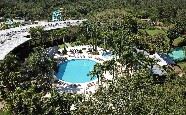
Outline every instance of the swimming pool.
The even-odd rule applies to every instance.
[[[185,59],[186,58],[185,49],[182,47],[178,47],[180,48],[176,48],[171,51],[168,55],[175,61],[181,61]]]
[[[87,59],[72,59],[74,60],[69,60],[58,65],[59,66],[58,73],[56,75],[58,79],[63,80],[67,82],[74,83],[83,83],[91,81],[90,79],[91,77],[86,74],[90,73],[88,72],[94,69],[93,68],[96,63],[97,62]]]

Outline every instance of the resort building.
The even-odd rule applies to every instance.
[[[172,69],[176,73],[181,76],[183,75],[181,74],[182,72],[181,68],[177,65],[173,59],[173,58],[166,54],[162,53],[156,53],[155,51],[155,53],[151,55],[145,51],[143,50],[136,49],[138,53],[139,52],[142,52],[144,55],[149,57],[157,61],[157,64],[155,65],[153,65],[152,71],[155,76],[166,76],[167,73],[165,69],[163,68],[168,67],[170,69]],[[150,69],[152,68],[150,67],[149,67]]]

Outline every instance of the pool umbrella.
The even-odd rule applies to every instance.
[[[159,54],[162,59],[163,57],[163,61],[164,60],[168,63],[166,64],[172,65],[176,64],[170,56],[162,53],[163,54],[159,53],[157,54]]]

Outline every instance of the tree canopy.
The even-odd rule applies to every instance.
[[[109,114],[117,115],[134,114],[177,114],[182,115],[186,114],[186,76],[178,77],[173,70],[167,67],[159,67],[167,70],[166,76],[155,76],[152,71],[154,65],[158,65],[156,60],[150,58],[144,55],[144,52],[138,52],[137,49],[144,50],[151,54],[152,52],[165,53],[169,52],[172,47],[173,40],[185,34],[186,30],[185,16],[186,6],[185,0],[96,0],[21,0],[1,0],[0,5],[0,17],[9,18],[21,17],[27,20],[50,20],[51,12],[56,9],[63,8],[62,13],[64,19],[89,19],[78,26],[65,28],[55,30],[45,31],[41,27],[35,28],[31,28],[30,32],[32,39],[27,43],[23,44],[7,55],[5,59],[0,62],[0,79],[1,97],[6,103],[6,108],[12,115],[27,115],[31,114],[40,115],[58,115],[62,114],[66,115],[75,114],[96,114],[100,115]],[[76,94],[61,93],[53,87],[54,83],[53,75],[57,65],[57,61],[50,57],[45,52],[46,48],[62,44],[69,42],[80,45],[91,44],[93,48],[92,54],[99,54],[97,47],[102,47],[106,50],[111,50],[114,57],[113,59],[102,63],[96,64],[90,74],[90,79],[95,77],[98,78],[99,87],[96,93],[88,96]],[[104,73],[109,72],[113,77],[112,81],[104,79]],[[162,33],[150,34],[146,30],[164,31]],[[23,48],[29,50],[29,52],[22,52]],[[75,105],[75,110],[70,109],[72,105]],[[3,25],[3,29],[7,27]],[[21,57],[20,55],[26,55]]]

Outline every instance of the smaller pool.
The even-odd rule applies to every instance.
[[[56,73],[57,78],[63,80],[67,82],[74,83],[83,83],[91,81],[91,77],[87,75],[90,71],[92,71],[94,66],[96,63],[97,62],[87,59],[72,59],[74,60],[69,60],[63,63],[59,64],[59,69],[57,75]]]
[[[176,48],[171,51],[171,53],[167,54],[175,61],[181,61],[185,59],[186,59],[186,54],[184,53],[186,53],[184,48],[182,47],[178,48]]]

